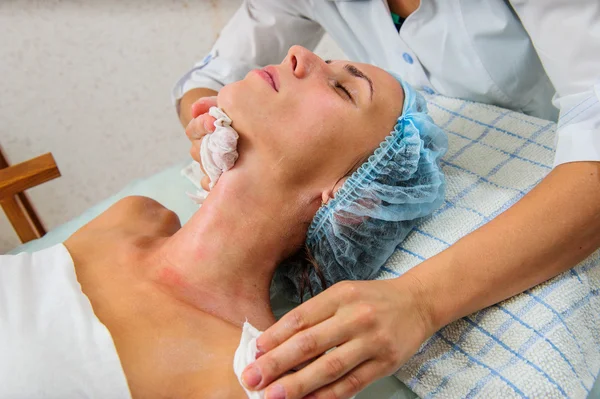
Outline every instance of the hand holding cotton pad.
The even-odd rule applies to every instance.
[[[200,155],[202,166],[210,180],[209,187],[212,189],[223,172],[232,168],[238,157],[237,148],[238,134],[231,126],[232,121],[220,108],[214,107],[209,108],[209,115],[213,116],[216,120],[214,123],[216,130],[212,133],[204,136],[201,144]]]
[[[238,157],[237,146],[239,135],[231,126],[232,121],[219,107],[211,107],[208,113],[217,120],[214,123],[215,131],[204,136],[201,143],[200,156],[202,167],[206,174],[210,178],[209,188],[212,189],[222,174],[233,167]],[[199,204],[202,204],[209,193],[198,191],[197,195],[189,194],[187,195]]]

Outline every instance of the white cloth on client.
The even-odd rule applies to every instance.
[[[69,252],[61,243],[31,254],[0,255],[0,397],[13,399],[60,398],[105,398],[118,399],[131,397],[123,370],[110,333],[95,315],[88,298],[81,290]]]

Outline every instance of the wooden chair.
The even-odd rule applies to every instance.
[[[24,191],[60,176],[60,172],[51,153],[45,154],[19,164],[9,166],[0,146],[0,204],[22,243],[42,237],[46,232],[44,227]]]

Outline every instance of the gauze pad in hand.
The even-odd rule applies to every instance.
[[[234,357],[234,365],[233,363],[234,372],[245,391],[249,399],[264,399],[264,391],[250,391],[245,388],[242,381],[241,375],[246,366],[250,364],[256,360],[256,355],[258,351],[256,344],[256,340],[260,335],[262,333],[246,321],[244,324],[239,346],[236,351]]]
[[[240,343],[235,353],[233,365],[234,372],[247,395],[249,399],[264,399],[264,390],[258,391],[251,391],[246,389],[242,381],[242,373],[247,366],[255,361],[258,350],[256,343],[256,341],[262,332],[258,330],[247,321],[243,325]],[[355,399],[354,396],[349,399]]]
[[[238,158],[237,145],[239,135],[231,126],[232,121],[220,108],[214,107],[209,108],[209,115],[213,116],[216,120],[214,123],[216,130],[212,133],[205,135],[201,143],[200,155],[202,166],[210,180],[209,187],[212,189],[223,172],[232,168]]]

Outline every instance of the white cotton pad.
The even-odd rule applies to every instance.
[[[213,133],[207,134],[203,139],[201,144],[200,155],[203,168],[210,180],[209,187],[212,189],[223,172],[232,168],[238,158],[237,145],[239,135],[231,126],[232,121],[220,108],[214,107],[209,108],[209,115],[213,116],[216,120],[214,123],[216,129]]]
[[[264,399],[264,391],[249,391],[244,387],[241,376],[246,366],[250,364],[256,360],[256,355],[258,351],[256,344],[256,340],[262,333],[246,321],[243,326],[243,328],[240,343],[235,353],[233,365],[234,371],[240,383],[244,389],[249,399]]]
[[[255,361],[258,350],[256,342],[262,332],[258,330],[247,321],[243,325],[243,327],[240,342],[234,356],[233,366],[234,372],[247,395],[248,399],[264,399],[264,390],[260,391],[250,391],[246,389],[242,381],[242,373],[247,366]],[[349,399],[355,399],[355,396],[354,396]]]

